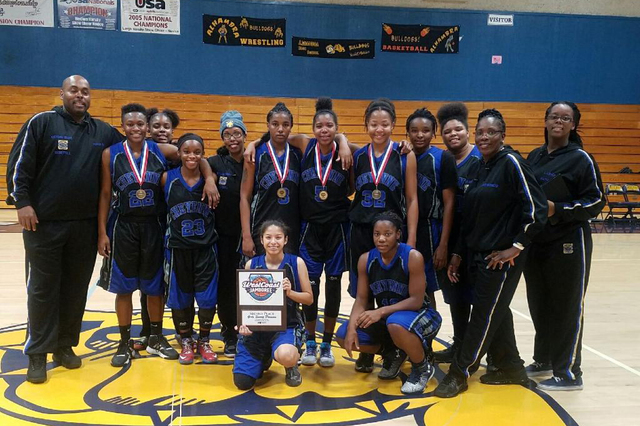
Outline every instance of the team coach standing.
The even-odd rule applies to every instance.
[[[25,246],[28,302],[28,335],[23,352],[30,357],[26,380],[35,383],[46,382],[46,365],[47,353],[53,353],[53,359],[67,368],[79,368],[82,360],[71,349],[78,344],[88,285],[94,267],[97,249],[97,210],[99,190],[99,168],[102,152],[107,147],[122,140],[119,132],[109,125],[89,115],[90,97],[90,83],[82,76],[74,75],[64,80],[60,92],[63,105],[35,115],[24,124],[14,143],[9,157],[7,171],[8,203],[16,206]]]

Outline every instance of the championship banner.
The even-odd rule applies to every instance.
[[[292,38],[292,54],[295,56],[343,59],[372,59],[375,55],[375,40],[335,39],[314,39],[295,37]]]
[[[149,33],[171,35],[180,35],[180,0],[120,0],[121,8],[121,31],[126,32]]]
[[[382,23],[382,27],[381,50],[391,52],[420,53],[458,53],[459,43],[459,26],[445,26],[407,25]]]
[[[116,30],[117,15],[118,13],[117,0],[87,0],[83,3],[78,3],[72,0],[57,0],[58,20],[58,28],[64,28],[85,29]]]
[[[262,19],[239,16],[228,16],[206,15],[203,15],[203,42],[207,44],[230,46],[271,47],[284,47],[286,44],[285,40],[286,32],[286,19]]]
[[[0,25],[22,26],[35,27],[54,27],[54,0],[2,0],[0,3]]]

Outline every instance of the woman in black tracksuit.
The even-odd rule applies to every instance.
[[[581,351],[584,301],[589,275],[592,251],[592,241],[589,220],[599,214],[605,204],[599,169],[593,158],[582,149],[582,142],[577,130],[581,115],[577,106],[570,102],[553,102],[545,112],[545,144],[530,153],[527,160],[548,198],[549,218],[545,229],[534,237],[524,269],[530,313],[536,330],[533,363],[525,369],[530,377],[554,374],[551,378],[540,382],[539,387],[544,390],[582,390]]]
[[[452,397],[467,389],[467,377],[474,372],[482,356],[489,350],[497,369],[484,375],[479,379],[486,384],[526,384],[528,380],[516,345],[512,314],[509,307],[521,275],[526,255],[525,248],[536,234],[544,228],[547,215],[546,199],[533,174],[519,154],[504,144],[506,126],[502,115],[494,109],[481,111],[476,128],[476,144],[482,156],[465,191],[461,232],[448,269],[449,278],[456,283],[460,261],[464,257],[468,272],[468,278],[474,285],[474,303],[469,322],[462,343],[453,360],[448,373],[433,393],[439,397]]]

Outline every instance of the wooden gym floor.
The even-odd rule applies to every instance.
[[[408,398],[399,393],[400,379],[384,383],[376,378],[377,368],[370,376],[354,372],[352,360],[334,344],[337,365],[332,369],[301,367],[304,382],[298,389],[285,386],[282,367],[274,365],[253,391],[237,391],[231,380],[231,361],[220,355],[220,364],[182,366],[177,363],[147,356],[133,361],[129,369],[115,369],[108,364],[118,338],[112,295],[91,285],[78,354],[83,357],[83,368],[68,371],[49,360],[49,380],[41,386],[24,382],[26,359],[21,353],[26,317],[23,240],[16,226],[6,225],[16,221],[14,210],[0,210],[0,283],[3,295],[0,307],[0,425],[105,425],[324,424],[347,425],[371,424],[382,425],[538,425],[623,426],[640,425],[640,288],[640,234],[594,234],[594,253],[590,283],[586,298],[583,361],[585,390],[578,392],[546,393],[521,386],[486,386],[477,382],[482,369],[471,379],[468,391],[451,400],[439,400],[430,394],[449,366],[443,364],[423,396]],[[531,362],[534,331],[529,315],[523,281],[512,304],[519,349],[526,362]],[[439,309],[444,319],[436,349],[452,335],[448,310],[439,295]],[[350,310],[351,300],[345,291],[341,311],[346,317]],[[165,334],[173,336],[168,312],[164,323]],[[135,316],[133,335],[137,333],[140,318]],[[222,343],[215,339],[214,347],[221,351]],[[403,372],[408,373],[409,365],[405,364]],[[214,340],[219,329],[214,327]]]

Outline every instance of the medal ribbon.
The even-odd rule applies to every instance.
[[[290,158],[289,156],[290,152],[288,143],[285,143],[285,164],[284,171],[281,170],[279,162],[276,156],[275,151],[272,146],[271,141],[268,141],[267,144],[268,151],[270,155],[277,176],[282,186],[283,185],[289,172],[289,168]]]
[[[376,170],[375,166],[374,155],[371,144],[369,144],[368,149],[368,153],[370,161],[371,172],[373,179],[374,183],[377,187],[380,181],[389,160],[391,151],[393,146],[393,142],[389,141],[389,143],[383,158],[382,163],[379,170]]]
[[[321,153],[319,145],[319,142],[316,142],[315,148],[316,154],[316,168],[317,174],[320,180],[323,187],[326,187],[327,182],[332,168],[333,158],[335,154],[336,148],[336,144],[334,141],[332,147],[331,156],[324,174],[322,172],[322,168]]]
[[[127,141],[123,142],[125,150],[125,154],[128,160],[135,177],[141,188],[145,180],[146,171],[147,171],[148,156],[149,148],[145,139],[144,145],[142,151],[141,170],[139,171],[136,165],[132,154],[127,143]]]

